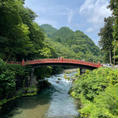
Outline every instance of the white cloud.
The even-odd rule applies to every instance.
[[[44,14],[46,14],[48,12],[47,16],[52,17],[60,17],[58,16],[62,17],[66,17],[67,19],[67,24],[70,25],[71,25],[73,17],[75,13],[75,11],[73,9],[67,8],[63,6],[57,5],[57,6],[45,8],[44,7],[40,7],[39,14],[40,17],[40,12]]]
[[[95,6],[93,4],[94,0],[85,0],[84,4],[80,7],[80,13],[86,13],[86,11],[91,9]]]
[[[112,12],[107,7],[109,4],[109,0],[84,0],[84,2],[80,7],[79,11],[79,15],[85,19],[85,21],[84,21],[88,28],[85,31],[94,41],[97,45],[97,43],[99,39],[99,37],[96,37],[98,34],[100,30],[100,28],[102,28],[104,24],[104,18],[107,17],[111,16]]]
[[[32,9],[38,16],[38,19],[37,17],[36,22],[38,22],[38,24],[42,24],[45,23],[50,24],[56,26],[58,26],[59,28],[59,23],[70,26],[71,24],[72,26],[73,15],[74,17],[75,12],[72,7],[71,9],[70,7],[66,6],[63,4],[54,4],[54,2],[52,2],[49,0],[31,0],[29,3],[29,0],[25,0],[25,7],[28,7]],[[63,18],[62,19],[62,20],[59,19]],[[64,23],[62,21],[63,19]],[[49,2],[46,2],[47,1]]]
[[[71,25],[73,17],[75,13],[74,10],[64,6],[60,5],[56,5],[53,7],[45,7],[47,8],[41,7],[36,9],[35,7],[35,11],[38,15],[39,14],[40,17],[40,13],[43,14],[47,14],[47,17],[55,17],[53,18],[61,16],[59,17],[66,17],[67,19],[68,26],[69,25]],[[40,21],[43,22],[48,20],[43,20],[45,21]],[[49,22],[51,22],[50,20]]]
[[[79,11],[80,15],[84,15],[85,16],[88,23],[92,24],[92,28],[93,26],[95,30],[103,26],[104,22],[104,18],[109,16],[111,15],[111,11],[108,9],[107,8],[107,7],[109,4],[108,0],[85,0],[84,4],[81,6]],[[93,30],[89,28],[88,31],[92,30],[91,31]]]
[[[35,20],[39,25],[44,24],[51,24],[51,25],[56,27],[57,29],[59,27],[57,22],[56,21],[43,18],[41,18],[37,17]]]
[[[95,29],[91,27],[87,29],[86,32],[89,33],[93,32],[94,30]]]
[[[68,24],[71,24],[74,14],[74,11],[72,9],[68,9],[67,17],[68,21]]]

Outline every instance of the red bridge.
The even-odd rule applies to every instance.
[[[26,66],[30,65],[36,67],[36,66],[47,65],[67,65],[76,66],[80,68],[89,69],[95,69],[100,67],[103,66],[99,63],[95,64],[97,63],[83,61],[79,60],[71,59],[57,58],[53,59],[40,59],[36,60],[24,61],[23,59],[22,63],[16,63],[17,64],[21,64],[22,66]],[[14,64],[15,62],[10,62]]]

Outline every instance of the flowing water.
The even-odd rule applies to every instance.
[[[49,78],[46,79],[51,83],[52,87],[48,89],[44,89],[39,95],[31,97],[24,97],[17,100],[16,99],[15,106],[14,110],[11,110],[10,113],[6,114],[1,117],[0,118],[75,118],[79,115],[78,114],[74,99],[68,94],[68,92],[72,84],[72,82],[64,79],[64,74],[60,74],[58,75],[52,76]],[[70,74],[68,74],[68,76],[72,76],[74,74],[72,73]]]

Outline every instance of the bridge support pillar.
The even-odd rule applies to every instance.
[[[32,86],[34,77],[34,68],[32,68],[30,78],[29,85]]]
[[[80,68],[80,75],[81,75],[85,73],[85,69]]]

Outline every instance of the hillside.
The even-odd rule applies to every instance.
[[[47,41],[52,48],[56,51],[56,53],[58,56],[59,57],[61,56],[65,58],[72,58],[84,60],[89,61],[100,61],[101,59],[101,55],[100,57],[101,53],[100,50],[89,37],[82,32],[78,30],[74,32],[74,30],[73,32],[70,28],[66,27],[63,27],[58,30],[57,29],[52,27],[51,25],[45,25],[47,24],[41,26],[41,27],[45,33],[46,33],[48,37]]]
[[[43,24],[42,26],[41,24],[41,28],[45,31],[43,32],[46,32],[47,36],[50,37],[57,31],[57,29],[48,24]]]

